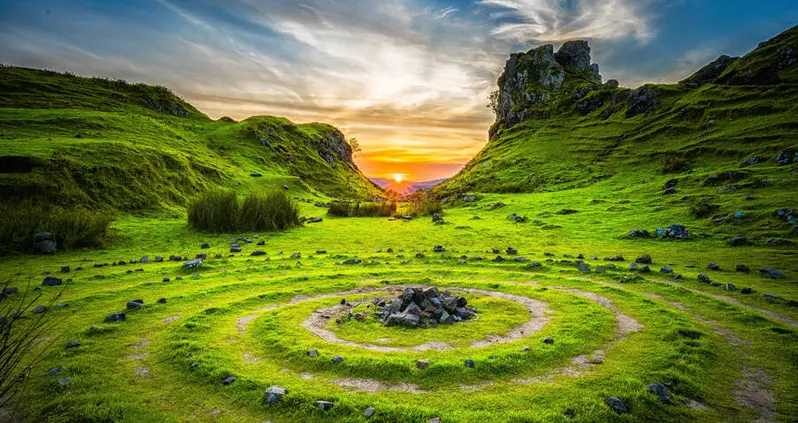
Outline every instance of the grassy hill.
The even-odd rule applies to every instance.
[[[494,105],[498,114],[490,142],[460,173],[436,189],[439,196],[450,197],[470,192],[515,193],[574,192],[570,208],[589,207],[610,212],[605,219],[623,233],[627,213],[650,213],[650,226],[664,224],[668,219],[689,224],[705,232],[729,237],[740,232],[759,237],[761,242],[780,236],[795,236],[798,232],[775,212],[780,208],[796,206],[795,186],[798,182],[798,66],[794,47],[798,45],[798,26],[764,43],[743,58],[735,59],[724,56],[678,84],[648,85],[634,90],[618,87],[616,80],[600,84],[594,69],[547,63],[544,47],[513,56],[500,79]],[[622,199],[641,207],[642,211],[629,206],[601,204]],[[589,49],[585,43],[581,54],[583,63],[589,64]],[[559,89],[550,89],[552,82],[563,75]]]
[[[351,148],[337,129],[325,124],[296,125],[285,119],[273,117],[253,117],[238,123],[226,117],[215,122],[165,88],[98,78],[85,78],[63,73],[3,66],[0,70],[0,143],[4,147],[0,156],[0,203],[27,200],[60,205],[80,204],[128,211],[182,206],[196,193],[215,187],[234,187],[243,193],[257,187],[280,190],[285,184],[292,190],[316,196],[364,198],[377,195],[380,190],[365,178],[351,160]]]

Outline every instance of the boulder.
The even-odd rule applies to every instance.
[[[745,235],[740,234],[733,237],[727,238],[725,240],[726,245],[734,247],[739,246],[744,246],[750,244],[749,240],[748,239]]]
[[[32,311],[32,313],[37,314],[41,314],[48,310],[46,306],[43,306],[39,305],[41,306],[36,306]]]
[[[554,342],[553,338],[546,338],[541,341],[545,344],[551,345],[555,343]]]
[[[433,252],[445,252],[445,248],[444,247],[440,245],[435,245],[437,246],[433,247]]]
[[[249,255],[255,257],[267,255],[267,253],[263,251],[259,250],[255,250],[257,251],[254,251]]]
[[[139,309],[139,308],[143,307],[144,303],[143,300],[132,300],[134,301],[127,302],[127,308],[131,310]]]
[[[422,369],[426,369],[430,364],[430,360],[428,359],[424,359],[420,360],[417,360],[415,364],[416,368],[422,370]]]
[[[46,254],[54,254],[57,250],[57,244],[52,233],[46,232],[40,232],[34,235],[34,242],[33,247],[35,252]]]
[[[372,417],[373,417],[376,412],[375,408],[371,406],[364,411],[364,416],[368,419]]]
[[[468,368],[473,368],[475,367],[475,363],[474,360],[470,359],[466,359],[464,363],[465,367]]]
[[[287,391],[284,387],[278,386],[272,386],[266,390],[264,394],[263,401],[268,404],[273,404],[278,402],[286,395]]]
[[[715,271],[719,271],[720,270],[720,266],[718,264],[714,263],[710,263],[707,265],[707,269]]]
[[[738,272],[742,272],[746,273],[750,272],[750,268],[747,265],[743,264],[737,264],[736,267],[736,271]]]
[[[202,258],[198,258],[193,260],[186,262],[182,265],[183,268],[190,269],[195,269],[200,267],[202,263]]]
[[[769,268],[763,268],[759,270],[762,277],[770,279],[783,279],[784,277],[783,273],[778,270]]]
[[[635,261],[635,263],[642,264],[652,264],[652,260],[650,255],[641,255],[643,256],[639,256]]]
[[[579,266],[579,272],[586,273],[591,271],[591,267],[589,264],[585,263],[580,263]]]
[[[318,400],[314,402],[314,406],[324,411],[327,411],[333,408],[334,404],[334,403],[328,401]]]
[[[613,411],[620,415],[629,412],[626,406],[619,398],[615,397],[610,397],[604,400],[605,404],[609,406]]]
[[[647,386],[647,390],[652,393],[656,395],[659,399],[661,401],[666,403],[670,402],[670,393],[668,389],[665,385],[658,383],[653,383],[648,385]]]
[[[42,285],[43,286],[56,286],[61,285],[63,284],[63,280],[59,278],[48,276],[43,280]]]
[[[344,360],[345,359],[341,356],[334,356],[331,360],[332,362],[337,364],[343,362]]]
[[[633,229],[628,232],[627,236],[635,238],[648,238],[651,236],[649,232],[649,231],[641,229]]]
[[[230,385],[234,383],[237,379],[235,376],[229,376],[225,378],[224,378],[222,382],[223,385]]]
[[[126,317],[125,313],[122,312],[118,313],[114,313],[109,315],[105,317],[105,322],[116,322],[123,321],[127,318]]]

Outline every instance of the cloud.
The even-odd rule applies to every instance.
[[[631,36],[643,41],[649,40],[653,34],[643,10],[644,0],[575,0],[567,2],[560,0],[479,0],[480,5],[497,7],[503,10],[492,15],[504,21],[491,31],[496,37],[523,42],[535,41],[542,42],[561,42],[572,39],[613,39]]]

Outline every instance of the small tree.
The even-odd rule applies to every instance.
[[[357,138],[353,137],[348,141],[354,156],[354,154],[362,151],[359,142]]]
[[[500,90],[495,90],[490,93],[488,97],[489,103],[486,107],[490,108],[498,118],[500,107]]]

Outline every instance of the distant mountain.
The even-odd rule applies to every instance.
[[[392,179],[384,178],[370,178],[370,180],[383,189],[392,190],[402,195],[408,195],[418,191],[428,189],[442,183],[446,180],[445,178],[427,181],[406,181],[398,182]]]

